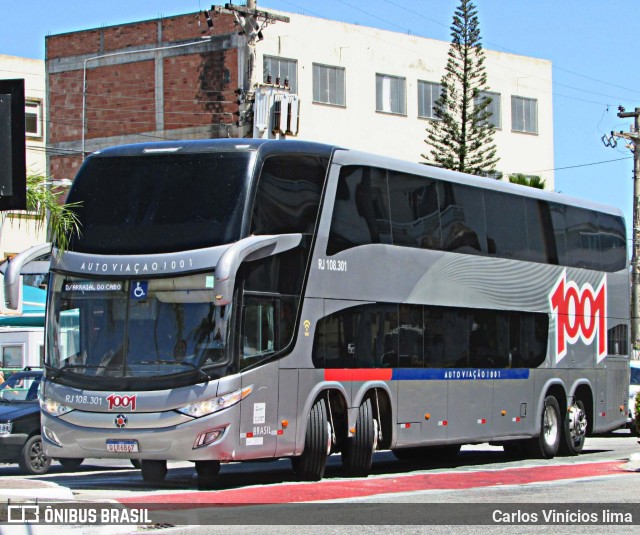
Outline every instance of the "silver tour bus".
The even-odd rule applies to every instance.
[[[141,144],[112,148],[89,156],[76,177],[68,201],[77,203],[81,229],[64,252],[53,250],[47,314],[46,378],[41,394],[45,454],[55,458],[116,458],[140,460],[144,480],[157,483],[166,476],[168,460],[193,461],[201,483],[212,483],[223,462],[290,457],[296,477],[306,480],[322,479],[328,455],[340,452],[346,474],[367,476],[375,450],[391,449],[399,459],[426,460],[456,454],[462,444],[489,441],[516,455],[544,457],[580,454],[586,436],[625,425],[629,366],[629,280],[624,222],[619,210],[539,190],[314,143],[231,139]]]

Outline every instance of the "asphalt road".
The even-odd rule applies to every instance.
[[[19,481],[49,482],[70,490],[76,500],[103,503],[115,500],[134,506],[139,502],[169,503],[186,509],[164,525],[154,526],[153,533],[235,533],[258,530],[262,533],[352,533],[355,526],[343,525],[356,522],[358,533],[379,533],[387,523],[400,533],[424,533],[424,526],[406,525],[417,517],[427,519],[430,533],[451,533],[453,524],[456,533],[538,533],[549,530],[555,535],[565,533],[640,533],[640,472],[640,461],[627,462],[640,453],[639,440],[622,431],[606,437],[589,437],[582,455],[575,457],[558,457],[552,460],[510,460],[500,448],[485,444],[465,446],[455,459],[421,466],[399,461],[389,452],[377,452],[371,476],[361,479],[343,478],[339,456],[331,456],[324,480],[320,483],[300,484],[295,481],[288,460],[224,465],[214,491],[199,491],[192,463],[170,463],[166,481],[159,488],[143,482],[139,472],[126,461],[88,460],[75,472],[68,472],[55,463],[49,474],[36,478],[23,478],[15,466],[0,465],[0,477],[4,485]],[[257,506],[235,508],[228,518],[223,515],[228,509],[215,509],[215,516],[207,515],[207,504],[238,502],[254,504],[272,501],[274,495],[279,503],[311,501],[315,504],[274,510]],[[601,520],[611,505],[625,504],[633,513],[633,526],[624,517],[615,525],[591,525],[585,515],[594,514]],[[556,525],[503,522],[503,515],[523,514],[527,511],[540,517],[556,512],[561,520]],[[131,526],[72,526],[71,533],[139,533],[148,529]],[[28,533],[55,534],[55,527],[32,526]],[[209,525],[231,517],[230,525]],[[466,525],[475,520],[483,526]],[[246,528],[237,524],[247,521]],[[320,522],[332,525],[313,525]]]

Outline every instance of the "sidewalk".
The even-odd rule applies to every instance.
[[[51,482],[41,481],[34,479],[16,479],[0,478],[0,501],[10,500],[15,501],[43,499],[52,500],[73,500],[75,499],[70,489]]]

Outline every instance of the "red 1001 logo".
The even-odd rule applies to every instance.
[[[127,395],[111,394],[106,398],[108,403],[108,409],[111,410],[114,408],[124,408],[131,407],[132,412],[136,410],[136,400],[137,394]]]
[[[556,362],[560,361],[567,353],[567,346],[574,344],[580,339],[589,346],[597,337],[597,362],[601,361],[606,355],[607,349],[607,317],[606,274],[595,291],[591,284],[585,283],[579,288],[575,281],[567,281],[565,269],[555,285],[549,296],[552,313],[552,318],[556,323]]]

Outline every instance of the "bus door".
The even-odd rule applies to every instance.
[[[252,392],[241,404],[240,444],[246,447],[247,454],[250,458],[271,457],[275,456],[278,427],[278,410],[279,366],[277,361],[243,371],[242,388],[253,386]],[[242,324],[240,344],[240,364],[242,370],[269,359],[278,346],[277,300],[270,296],[245,296],[242,311]]]

